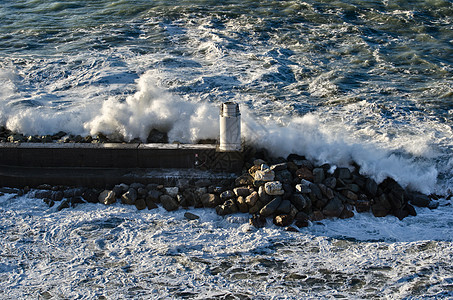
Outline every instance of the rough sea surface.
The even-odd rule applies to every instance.
[[[220,103],[231,100],[240,103],[243,133],[246,142],[267,148],[275,155],[301,154],[320,163],[349,166],[355,161],[363,174],[380,181],[390,176],[409,189],[448,196],[453,191],[453,3],[449,0],[413,1],[375,1],[353,0],[327,1],[158,1],[94,0],[88,1],[0,0],[0,125],[25,134],[52,134],[62,130],[72,134],[95,134],[100,132],[130,140],[136,137],[145,139],[151,127],[168,131],[171,141],[192,142],[202,138],[217,138],[219,129],[218,116]],[[350,220],[330,220],[314,223],[299,233],[284,232],[270,224],[264,229],[248,232],[247,214],[222,218],[209,210],[193,210],[202,220],[189,223],[183,216],[184,212],[140,211],[118,204],[110,207],[89,204],[58,212],[36,199],[6,195],[0,197],[0,295],[4,298],[198,298],[365,298],[452,298],[453,293],[451,201],[443,199],[437,210],[418,209],[418,216],[398,221],[395,217],[375,218],[368,214],[358,214]]]

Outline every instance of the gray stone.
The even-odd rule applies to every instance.
[[[282,198],[280,197],[276,197],[262,208],[260,211],[260,215],[267,217],[275,213],[275,212],[280,205],[282,201]]]
[[[220,198],[222,202],[226,202],[224,201],[234,198],[235,196],[234,192],[230,190],[226,190],[228,191],[225,191],[220,194]]]
[[[252,191],[253,193],[253,190],[247,187],[237,187],[233,189],[234,194],[238,197],[240,197],[238,196],[246,197],[251,194]]]
[[[257,228],[261,228],[265,227],[266,223],[266,218],[260,215],[254,215],[250,218],[249,222],[251,225]]]
[[[145,199],[146,207],[147,205],[148,210],[150,210],[158,208],[158,207],[155,202],[150,199],[146,198],[148,199]]]
[[[57,208],[57,211],[61,211],[62,209],[69,208],[70,206],[70,201],[67,199],[66,199],[62,201]]]
[[[312,184],[311,187],[310,197],[318,199],[322,199],[323,198],[322,195],[321,189],[319,188],[317,184]]]
[[[313,185],[310,181],[302,179],[300,183],[295,185],[296,192],[304,194],[307,194],[311,192],[311,186]]]
[[[293,180],[293,176],[292,176],[291,172],[285,169],[285,170],[280,171],[276,173],[275,180],[278,181],[279,181],[285,184],[291,184]]]
[[[275,213],[280,214],[286,214],[284,215],[290,214],[291,210],[291,202],[288,200],[282,200],[278,208],[277,208]]]
[[[293,218],[289,215],[285,214],[281,214],[274,217],[273,222],[276,226],[284,227],[288,226],[293,222]]]
[[[172,197],[175,198],[179,192],[179,188],[177,187],[165,187],[164,189],[167,194]]]
[[[133,205],[137,199],[138,195],[136,190],[135,189],[131,187],[128,191],[121,196],[121,203],[129,205]]]
[[[308,170],[313,170],[314,167],[312,162],[308,160],[304,159],[300,160],[293,160],[294,163],[300,168],[304,167],[310,169]]]
[[[139,188],[137,191],[138,195],[144,198],[145,197],[147,196],[148,192],[148,190],[144,188]]]
[[[337,182],[336,178],[334,177],[329,177],[324,180],[324,185],[326,185],[326,187],[333,189],[335,189]]]
[[[351,173],[349,169],[347,168],[342,167],[335,169],[334,174],[335,177],[341,179],[350,179],[351,177]]]
[[[224,204],[216,206],[216,213],[219,215],[223,216],[225,215],[237,213],[239,211],[237,206],[233,199],[229,199],[231,200],[227,200]]]
[[[376,196],[378,188],[378,184],[372,179],[368,177],[365,183],[365,191],[369,196],[374,197]]]
[[[144,199],[140,198],[141,199],[137,199],[134,204],[135,204],[135,205],[138,210],[142,210],[146,208],[147,207],[146,203]]]
[[[245,186],[252,185],[254,181],[253,177],[251,175],[247,174],[244,174],[235,179],[235,186]]]
[[[339,217],[343,211],[344,207],[344,206],[340,199],[336,197],[335,198],[329,201],[322,211],[323,214],[327,217]]]
[[[309,208],[311,205],[311,201],[307,197],[302,194],[295,194],[291,196],[291,201],[296,208],[300,211],[302,211],[307,208]]]
[[[408,200],[412,205],[420,207],[428,207],[431,201],[431,199],[427,196],[423,194],[419,193],[411,193],[406,196],[408,196]]]
[[[113,191],[114,191],[116,195],[121,195],[127,192],[129,188],[129,186],[123,183],[122,184],[116,185],[114,186]]]
[[[324,170],[325,169],[319,168],[315,168],[314,167],[313,172],[314,183],[321,183],[323,182],[325,177]]]
[[[259,170],[255,172],[254,179],[256,181],[263,181],[267,182],[272,181],[275,179],[275,172],[269,169],[265,169],[263,170]]]
[[[179,204],[175,199],[168,195],[165,195],[165,194],[160,197],[160,201],[163,207],[168,211],[173,211],[178,209],[179,208]]]
[[[163,193],[157,190],[149,190],[147,195],[146,199],[148,199],[156,203],[159,203],[160,200],[159,199],[162,194]]]
[[[222,203],[219,196],[215,194],[203,194],[201,197],[201,201],[204,207],[211,208],[213,208],[221,204]]]
[[[260,201],[264,204],[265,204],[269,203],[272,199],[272,197],[265,192],[265,190],[264,186],[260,186],[258,190],[258,194]]]
[[[283,163],[275,164],[271,166],[270,167],[271,170],[275,172],[281,171],[283,170],[287,170],[287,163],[285,162]]]
[[[249,195],[245,198],[245,202],[248,206],[249,207],[253,207],[259,199],[259,196],[257,192],[255,190],[253,193]]]
[[[274,196],[283,195],[284,193],[283,187],[281,183],[278,181],[270,181],[272,182],[268,182],[264,185],[265,191],[268,195]]]
[[[241,213],[247,213],[249,210],[249,208],[246,202],[244,197],[243,196],[239,196],[237,199],[237,204],[238,208]]]
[[[186,212],[184,215],[184,217],[188,219],[189,220],[196,220],[200,218],[199,216],[189,212]]]
[[[249,213],[251,214],[255,214],[259,212],[264,206],[264,205],[259,199],[255,204],[255,205],[249,208]]]
[[[114,192],[111,190],[104,190],[103,193],[102,191],[98,197],[98,201],[103,204],[108,205],[112,204],[116,202],[116,197],[115,192]]]

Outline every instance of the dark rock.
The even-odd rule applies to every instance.
[[[260,215],[261,215],[265,217],[269,216],[275,213],[275,212],[280,205],[282,201],[282,198],[280,197],[276,197],[262,208],[260,211]]]
[[[96,203],[100,202],[99,199],[99,193],[96,191],[92,189],[87,189],[89,190],[85,190],[82,194],[82,198],[85,200],[90,203]]]
[[[275,213],[278,214],[283,214],[285,215],[290,214],[291,210],[291,202],[288,200],[282,200],[278,208],[276,209]]]
[[[292,232],[298,232],[300,231],[296,228],[292,226],[289,226],[285,228],[285,231]]]
[[[128,205],[133,205],[137,199],[138,197],[137,191],[134,188],[130,187],[128,191],[121,196],[121,203]]]
[[[398,218],[400,221],[407,217],[408,215],[409,217],[409,212],[404,208],[400,208],[398,209],[393,212],[394,216]]]
[[[141,187],[137,189],[137,192],[138,196],[143,197],[141,198],[145,198],[147,196],[148,192],[146,188],[143,188]]]
[[[184,199],[184,203],[180,202],[181,206],[184,207],[195,206],[195,204],[197,201],[197,197],[195,193],[190,190],[184,190],[182,194],[182,195]]]
[[[282,162],[282,163],[272,165],[271,167],[270,165],[270,169],[275,172],[286,170],[287,170],[287,164],[286,162]]]
[[[160,199],[160,197],[162,194],[163,193],[157,190],[149,190],[147,195],[146,199],[148,199],[156,203],[159,203]]]
[[[311,188],[311,192],[309,194],[312,201],[315,199],[322,199],[323,197],[321,190],[317,184],[313,184],[309,187]]]
[[[100,193],[98,197],[98,201],[103,204],[108,205],[112,204],[116,202],[116,197],[115,193],[111,190],[104,190],[104,191]]]
[[[142,210],[146,208],[147,208],[147,206],[145,200],[142,198],[140,198],[136,200],[134,204],[135,204],[135,205],[138,210]]]
[[[431,201],[429,197],[423,194],[415,192],[411,193],[407,193],[408,202],[415,206],[422,207],[428,207]]]
[[[324,169],[320,168],[315,168],[314,167],[313,172],[314,183],[316,183],[318,184],[323,182],[325,178]]]
[[[44,199],[47,198],[51,199],[52,197],[53,191],[49,190],[36,190],[33,195],[33,197],[40,199]],[[6,193],[8,193],[7,191]]]
[[[52,200],[48,198],[44,198],[43,201],[43,202],[47,204],[49,208],[54,206],[55,202]]]
[[[350,218],[354,217],[354,214],[352,206],[348,204],[344,205],[344,208],[341,214],[340,214],[339,218],[344,219]]]
[[[261,228],[265,227],[266,223],[266,218],[260,215],[255,214],[250,218],[249,222],[251,225],[257,228]]]
[[[244,197],[243,196],[239,196],[237,199],[237,204],[238,208],[241,213],[247,213],[249,210],[249,208],[246,202]]]
[[[412,205],[408,204],[406,204],[406,209],[409,215],[412,216],[416,216],[417,214],[415,209]]]
[[[343,190],[342,193],[345,197],[353,201],[357,201],[358,199],[358,195],[353,192],[349,190]]]
[[[355,173],[352,176],[353,182],[358,185],[360,189],[364,189],[365,187],[366,182],[367,178],[359,174]]]
[[[66,208],[69,208],[70,207],[70,203],[68,199],[66,199],[62,201],[57,208],[57,211],[60,211]]]
[[[325,219],[325,218],[324,214],[320,211],[319,210],[315,210],[315,212],[314,210],[311,216],[311,220],[314,221],[320,221],[324,219]]]
[[[54,140],[58,140],[62,138],[67,135],[67,133],[63,131],[59,131],[59,132],[53,135],[52,138]]]
[[[292,176],[291,172],[285,169],[285,170],[280,171],[276,173],[275,180],[278,181],[282,182],[284,184],[291,184],[293,180],[293,176]]]
[[[203,194],[201,197],[201,203],[202,203],[204,207],[211,208],[213,208],[221,204],[222,204],[222,202],[219,196],[215,194]]]
[[[318,186],[320,189],[323,195],[324,196],[328,199],[330,200],[334,198],[335,195],[332,189],[328,187],[323,184],[318,184]]]
[[[160,197],[160,201],[163,207],[168,211],[173,211],[178,209],[179,208],[179,204],[175,199],[168,195],[165,195],[165,194]]]
[[[429,205],[428,203],[428,208],[431,209],[437,209],[439,206],[439,202],[437,201],[430,201]]]
[[[327,217],[339,217],[343,211],[344,207],[343,203],[341,201],[338,197],[334,197],[334,199],[330,200],[321,212]]]
[[[351,179],[351,173],[349,169],[347,168],[336,168],[334,172],[334,176],[338,179]]]
[[[64,198],[68,198],[82,196],[83,192],[84,194],[84,189],[80,188],[72,188],[70,189],[65,189],[63,192],[63,194]]]
[[[276,226],[284,227],[288,226],[293,222],[293,218],[290,217],[292,216],[285,214],[281,214],[283,215],[278,215],[274,217],[273,222]]]
[[[295,217],[294,219],[297,221],[308,221],[310,219],[309,215],[303,212],[298,212]]]
[[[302,179],[300,183],[295,186],[296,192],[304,194],[308,194],[311,193],[311,186],[314,185],[310,182],[304,179]]]
[[[247,174],[244,174],[235,179],[235,185],[236,187],[240,186],[244,186],[253,185],[254,181],[253,177],[251,175]]]
[[[289,170],[291,174],[294,175],[295,175],[295,172],[300,168],[293,162],[287,162],[287,166],[288,172]]]
[[[306,167],[301,167],[303,168],[298,169],[295,174],[299,179],[304,179],[308,181],[313,182],[314,179],[312,171]]]
[[[255,191],[249,195],[245,198],[245,202],[248,206],[249,207],[253,207],[260,198],[259,197],[258,192]]]
[[[334,189],[335,189],[337,182],[337,181],[335,177],[329,177],[324,180],[324,185],[329,188]]]
[[[371,202],[367,200],[357,200],[355,204],[356,210],[358,213],[367,212],[369,211],[371,206]]]
[[[301,160],[305,160],[306,159],[305,156],[302,156],[298,154],[289,154],[286,160],[289,161]]]
[[[388,200],[394,210],[397,210],[403,207],[405,203],[404,195],[405,193],[404,189],[393,179],[392,178],[388,178],[384,180],[384,182],[380,185],[383,191],[387,194]]]
[[[378,202],[378,203],[373,204],[371,208],[372,212],[375,217],[383,217],[387,216],[390,210],[383,205],[383,204]]]
[[[265,192],[265,190],[264,186],[260,186],[258,190],[258,194],[260,201],[264,204],[265,204],[269,203],[272,199],[272,197]]]
[[[116,195],[121,195],[127,192],[129,188],[129,186],[123,183],[124,184],[115,185],[113,189],[113,191],[114,191]]]
[[[292,194],[291,200],[292,204],[300,211],[302,211],[310,207],[311,207],[311,200],[303,195],[301,194],[294,194],[293,196]]]
[[[70,205],[73,209],[74,208],[78,205],[81,204],[85,203],[85,202],[82,198],[81,196],[75,196],[70,198],[69,197]]]
[[[226,200],[233,199],[235,196],[234,192],[230,190],[226,190],[228,191],[223,192],[220,194],[220,198],[222,202],[225,202]]]
[[[145,198],[146,207],[147,205],[148,210],[150,210],[158,208],[157,204],[153,201],[152,200],[147,198],[146,200]]]
[[[252,193],[253,191],[254,190],[247,187],[237,187],[233,189],[234,194],[238,197],[240,196],[245,197],[246,197]]]
[[[216,206],[216,213],[219,215],[223,216],[225,215],[237,213],[239,211],[237,206],[234,200],[233,199],[229,199],[231,200],[228,200],[224,203],[221,205]]]
[[[51,199],[55,201],[61,201],[64,197],[64,193],[61,191],[53,191],[51,195]]]
[[[189,212],[185,212],[184,217],[188,219],[189,220],[196,220],[200,218],[199,216]]]
[[[374,197],[377,195],[378,185],[373,179],[369,178],[367,178],[365,184],[365,191],[370,197]]]
[[[308,227],[309,225],[309,221],[307,220],[297,220],[296,219],[295,224],[298,228]]]
[[[259,212],[264,206],[266,204],[262,203],[259,199],[258,201],[256,201],[255,205],[249,208],[249,213],[251,214],[255,214]]]
[[[162,132],[158,130],[153,128],[149,133],[149,134],[146,141],[148,143],[168,143],[168,136],[166,132]]]

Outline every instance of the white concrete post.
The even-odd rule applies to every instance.
[[[239,107],[238,103],[230,102],[226,102],[221,105],[220,114],[220,142],[219,151],[242,151],[241,140],[241,125]]]

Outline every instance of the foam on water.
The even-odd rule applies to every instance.
[[[0,265],[1,293],[4,298],[43,297],[95,298],[102,296],[112,299],[146,297],[190,297],[196,299],[224,296],[270,298],[330,297],[335,296],[364,298],[378,295],[401,298],[408,297],[451,297],[451,265],[453,242],[450,216],[453,211],[449,202],[444,202],[439,210],[416,209],[420,217],[410,217],[400,221],[393,217],[375,218],[367,214],[359,214],[349,220],[327,220],[315,223],[297,233],[285,232],[269,223],[265,229],[253,230],[246,224],[248,216],[242,213],[222,218],[209,209],[193,209],[189,211],[200,216],[200,220],[188,221],[183,216],[185,211],[168,212],[161,208],[151,211],[138,211],[132,206],[120,205],[85,204],[58,212],[55,207],[49,209],[40,199],[5,195],[0,198],[0,253],[3,258]]]

